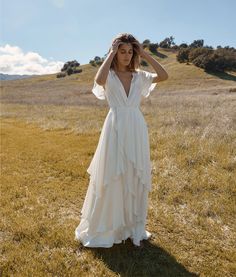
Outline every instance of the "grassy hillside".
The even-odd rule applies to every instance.
[[[179,64],[175,62],[175,54],[166,52],[167,58],[158,58],[167,70],[170,76],[169,81],[161,82],[149,98],[143,99],[141,107],[148,126],[151,151],[152,169],[152,190],[149,196],[149,206],[147,222],[147,230],[153,234],[151,241],[145,241],[144,249],[135,249],[128,238],[125,244],[115,245],[110,249],[87,249],[74,239],[74,229],[79,223],[79,217],[89,181],[89,176],[86,171],[96,148],[103,123],[108,110],[107,102],[96,99],[90,91],[97,69],[89,65],[83,66],[84,72],[62,79],[56,79],[54,74],[23,80],[5,82],[1,97],[1,174],[0,269],[0,276],[178,276],[234,276],[236,255],[235,246],[236,232],[235,216],[236,158],[236,94],[228,89],[235,86],[232,75],[229,79],[209,75],[191,65]]]
[[[91,93],[94,77],[99,67],[94,67],[88,64],[81,66],[83,72],[71,75],[64,78],[56,78],[56,74],[44,75],[42,76],[29,78],[24,80],[2,81],[2,86],[1,101],[8,103],[46,104],[50,104],[89,105],[94,103],[104,105],[104,102],[95,99]],[[176,53],[162,49],[158,52],[158,56],[153,55],[165,68],[168,71],[169,77],[168,81],[158,83],[157,88],[158,92],[152,94],[152,98],[161,93],[166,93],[189,92],[189,90],[197,92],[201,92],[206,90],[216,92],[216,90],[229,89],[236,86],[236,72],[227,73],[215,75],[205,73],[203,69],[198,68],[191,64],[187,65],[176,62]],[[153,71],[153,68],[150,66],[141,68],[145,70]]]

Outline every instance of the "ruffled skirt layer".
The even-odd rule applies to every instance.
[[[148,193],[151,189],[151,172],[149,146],[148,133],[146,125],[140,110],[136,108],[131,109],[119,108],[111,109],[105,120],[96,151],[87,171],[90,175],[90,180],[86,195],[81,212],[81,219],[80,223],[75,230],[75,240],[80,240],[85,247],[112,247],[113,244],[120,243],[129,237],[135,245],[140,246],[140,240],[147,239],[152,235],[145,228],[148,203]]]
[[[147,211],[148,197],[148,191],[145,186],[140,184],[140,179],[136,177],[132,163],[128,162],[126,173],[117,180],[105,187],[105,189],[101,197],[97,198],[94,189],[92,182],[90,181],[83,206],[81,220],[75,231],[75,239],[81,241],[84,246],[89,247],[103,247],[108,248],[113,246],[111,245],[120,243],[130,237],[134,245],[140,246],[140,240],[147,239],[152,235],[145,229]],[[134,192],[132,193],[125,188],[129,186],[129,182],[133,182],[134,188]]]

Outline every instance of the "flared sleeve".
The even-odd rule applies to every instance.
[[[142,88],[141,93],[144,97],[148,97],[149,96],[151,91],[156,87],[157,83],[152,83],[154,77],[158,76],[156,75],[158,74],[150,72],[143,70],[141,71],[142,83]]]
[[[109,72],[106,80],[105,87],[106,89],[104,89],[102,85],[97,84],[97,83],[94,79],[94,82],[92,90],[93,94],[99,99],[102,100],[106,99],[105,95],[105,91],[107,88],[109,79],[110,77],[110,70]]]

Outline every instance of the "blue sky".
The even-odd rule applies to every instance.
[[[235,0],[218,1],[214,0],[151,0],[147,1],[123,0],[118,1],[106,0],[93,1],[89,0],[20,0],[0,0],[0,18],[1,22],[0,45],[0,72],[11,74],[42,74],[58,72],[65,61],[76,60],[81,64],[86,64],[96,56],[104,56],[110,46],[112,40],[118,33],[127,32],[131,33],[141,42],[147,38],[154,42],[158,42],[172,35],[176,44],[184,42],[189,43],[196,39],[203,39],[205,45],[210,45],[214,47],[218,45],[236,47],[236,22],[235,18],[236,4]]]

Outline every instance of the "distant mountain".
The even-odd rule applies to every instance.
[[[0,80],[11,80],[22,79],[31,77],[35,76],[39,76],[37,75],[13,75],[0,73]]]

